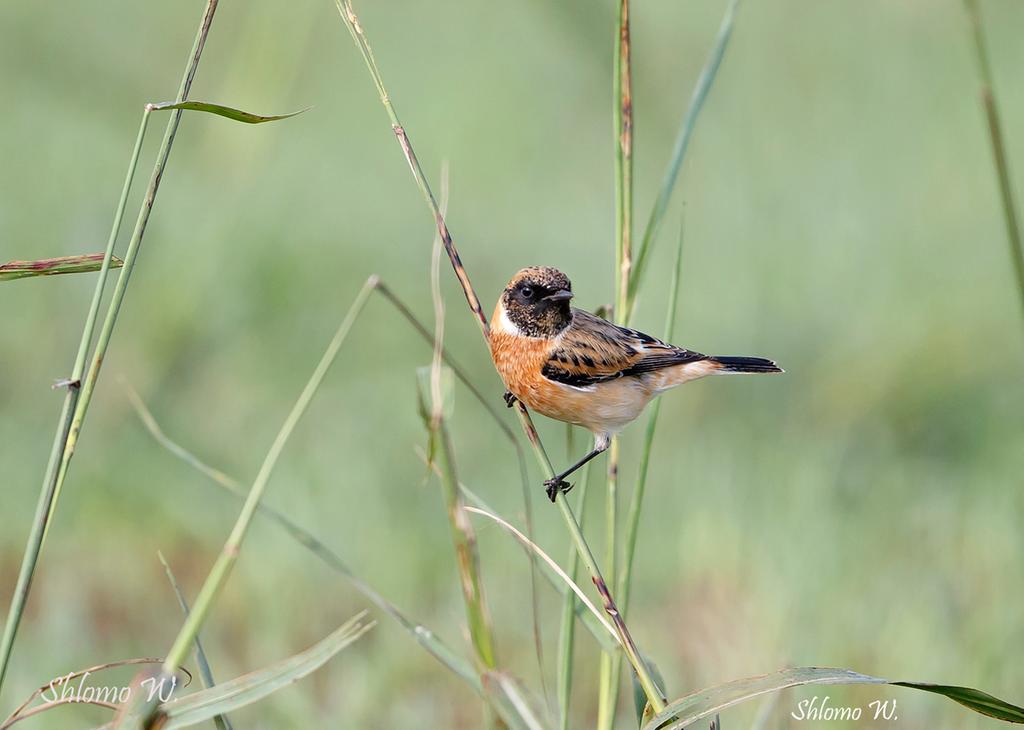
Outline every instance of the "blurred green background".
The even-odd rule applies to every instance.
[[[660,666],[672,694],[793,664],[841,666],[888,677],[971,685],[1021,703],[1023,626],[1024,329],[1015,292],[965,13],[960,2],[771,1],[743,3],[721,72],[701,117],[635,322],[660,335],[678,220],[685,215],[684,269],[677,342],[702,351],[773,356],[788,370],[784,378],[704,379],[666,397],[654,451],[630,622],[638,642]],[[34,588],[2,700],[5,715],[38,684],[93,663],[166,652],[181,618],[155,554],[162,550],[193,597],[237,514],[237,504],[150,440],[127,401],[122,378],[139,390],[169,435],[242,481],[250,481],[274,435],[364,278],[377,272],[428,320],[431,224],[356,50],[329,0],[223,2],[191,95],[265,114],[314,107],[296,119],[255,127],[186,113]],[[570,273],[580,306],[593,308],[612,299],[612,2],[463,3],[361,2],[360,14],[401,117],[434,184],[443,159],[451,164],[451,230],[488,311],[510,274],[524,265],[547,263]],[[102,250],[143,103],[172,99],[203,3],[102,2],[0,4],[0,261]],[[415,368],[429,361],[428,349],[382,299],[372,301],[283,457],[266,498],[332,546],[382,593],[468,654],[462,606],[441,496],[414,450],[427,440],[415,406]],[[0,456],[4,514],[0,536],[0,596],[6,612],[62,398],[49,385],[69,373],[95,274],[0,285]],[[235,717],[243,727],[479,727],[481,702],[384,615],[377,629],[311,677]],[[257,519],[232,580],[202,634],[216,677],[229,678],[289,655],[323,636],[368,602],[277,529]],[[634,7],[637,220],[645,223],[674,134],[725,8],[721,0],[646,1]],[[531,636],[528,563],[506,534],[477,525],[501,663],[542,692]],[[481,407],[460,387],[452,426],[461,479],[520,524],[524,508],[513,454]],[[1024,189],[1023,3],[982,0],[1016,188]],[[895,690],[833,691],[785,693],[768,727],[842,727],[789,720],[798,699],[829,694],[834,705],[896,697],[901,728],[993,727],[944,699]],[[453,278],[444,269],[448,345],[497,405],[503,392]],[[592,722],[598,652],[581,633],[574,706],[579,727]],[[568,539],[534,472],[538,542],[564,560]],[[546,685],[551,696],[560,599],[541,586]],[[107,718],[101,709],[67,707],[31,721],[38,727],[78,727]],[[603,555],[602,490],[594,488],[587,516],[594,549]],[[624,437],[625,495],[634,481],[642,426]],[[564,426],[538,418],[545,443],[565,462]],[[153,133],[127,219],[132,222],[160,134]],[[746,727],[755,705],[725,713],[724,727]],[[619,724],[631,727],[632,703],[623,699]]]

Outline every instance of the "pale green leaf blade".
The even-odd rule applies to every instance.
[[[98,271],[102,266],[104,253],[88,254],[49,258],[30,261],[12,261],[0,266],[0,281],[5,281],[31,277]],[[120,268],[124,262],[116,256],[111,258],[110,269]]]
[[[642,236],[630,278],[629,289],[634,298],[640,286],[652,248],[677,182],[695,126],[717,75],[730,39],[739,0],[731,0],[720,24],[718,35],[692,94],[689,106],[680,126],[658,194]]]
[[[165,730],[190,726],[230,712],[253,703],[313,672],[342,650],[354,642],[373,626],[374,622],[362,624],[364,613],[355,617],[310,648],[280,662],[213,687],[178,699],[164,706],[163,710],[167,717],[167,723],[162,726]]]
[[[290,118],[307,111],[309,108],[281,115],[259,115],[223,105],[199,101],[185,101],[180,103],[166,102],[150,104],[148,108],[153,111],[174,110],[185,110],[205,112],[248,124],[257,124]]]

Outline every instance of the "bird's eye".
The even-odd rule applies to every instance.
[[[533,288],[529,286],[525,286],[520,289],[521,295],[526,299],[532,298],[534,294]]]

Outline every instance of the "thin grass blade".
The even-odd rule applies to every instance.
[[[98,271],[103,267],[104,253],[94,253],[59,257],[28,261],[12,261],[0,266],[0,282],[33,277]],[[111,256],[109,268],[119,268],[123,265],[123,261],[115,256]]]
[[[636,485],[631,501],[627,520],[626,537],[624,548],[623,568],[618,589],[622,612],[627,615],[630,600],[635,553],[639,529],[640,516],[644,498],[652,448],[660,411],[661,399],[657,398],[651,406],[649,413],[643,441]],[[664,331],[666,340],[672,341],[677,316],[678,300],[682,272],[683,234],[681,225],[670,287]]]
[[[147,106],[151,111],[181,110],[198,111],[212,114],[247,124],[258,124],[286,119],[308,111],[311,107],[294,112],[278,115],[259,115],[234,108],[209,102],[197,101],[184,101],[182,102],[170,102],[152,103]]]
[[[194,652],[201,679],[205,687],[212,688],[216,684],[207,658],[197,633],[194,644]],[[158,551],[158,558],[164,568],[166,575],[182,611],[186,619],[189,614],[189,606],[171,569],[162,553]],[[232,730],[232,726],[228,718],[222,715],[216,715],[213,719],[215,726],[220,730]]]
[[[716,77],[730,39],[739,0],[731,0],[724,16],[713,48],[698,80],[675,142],[657,197],[638,247],[630,282],[631,300],[628,305],[629,322],[635,309],[635,299],[644,275],[653,245],[665,215],[682,167],[695,126]]]
[[[584,604],[578,600],[573,602],[573,611],[603,650],[614,650],[620,647],[616,637],[608,634],[600,613],[595,614]],[[526,551],[535,558],[540,574],[563,598],[577,595],[570,584],[566,583],[556,564],[538,558],[538,554],[531,549],[528,543],[520,541]],[[466,507],[470,512],[474,508],[500,519],[510,525],[512,524],[506,520],[477,494],[460,482],[460,489],[472,507]],[[534,542],[526,535],[526,540],[530,543]]]
[[[574,592],[566,590],[564,594],[559,636],[558,660],[557,696],[559,712],[559,730],[569,730],[569,720],[572,689],[575,634],[575,617],[582,606],[578,601]],[[580,524],[582,530],[587,495],[593,462],[588,462],[583,471],[578,488],[578,493],[575,513],[580,514]],[[579,567],[579,557],[574,547],[570,546],[568,560],[569,567],[567,572],[571,580],[576,581]],[[616,648],[615,644],[607,642],[605,650]]]
[[[988,128],[1003,211],[1011,260],[1013,264],[1022,308],[1024,310],[1024,242],[1021,234],[1000,117],[996,101],[984,30],[977,0],[964,0],[971,23],[980,79],[980,93],[988,124]]]
[[[475,507],[465,507],[466,511],[483,516],[495,522],[511,534],[526,547],[533,552],[575,593],[586,608],[594,615],[605,630],[618,641],[619,637],[616,631],[600,611],[594,605],[582,590],[556,562],[542,549],[511,524],[494,514]]]

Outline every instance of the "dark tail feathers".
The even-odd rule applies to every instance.
[[[785,372],[773,361],[765,358],[737,356],[714,356],[709,358],[722,366],[722,372],[731,373],[780,373]]]

